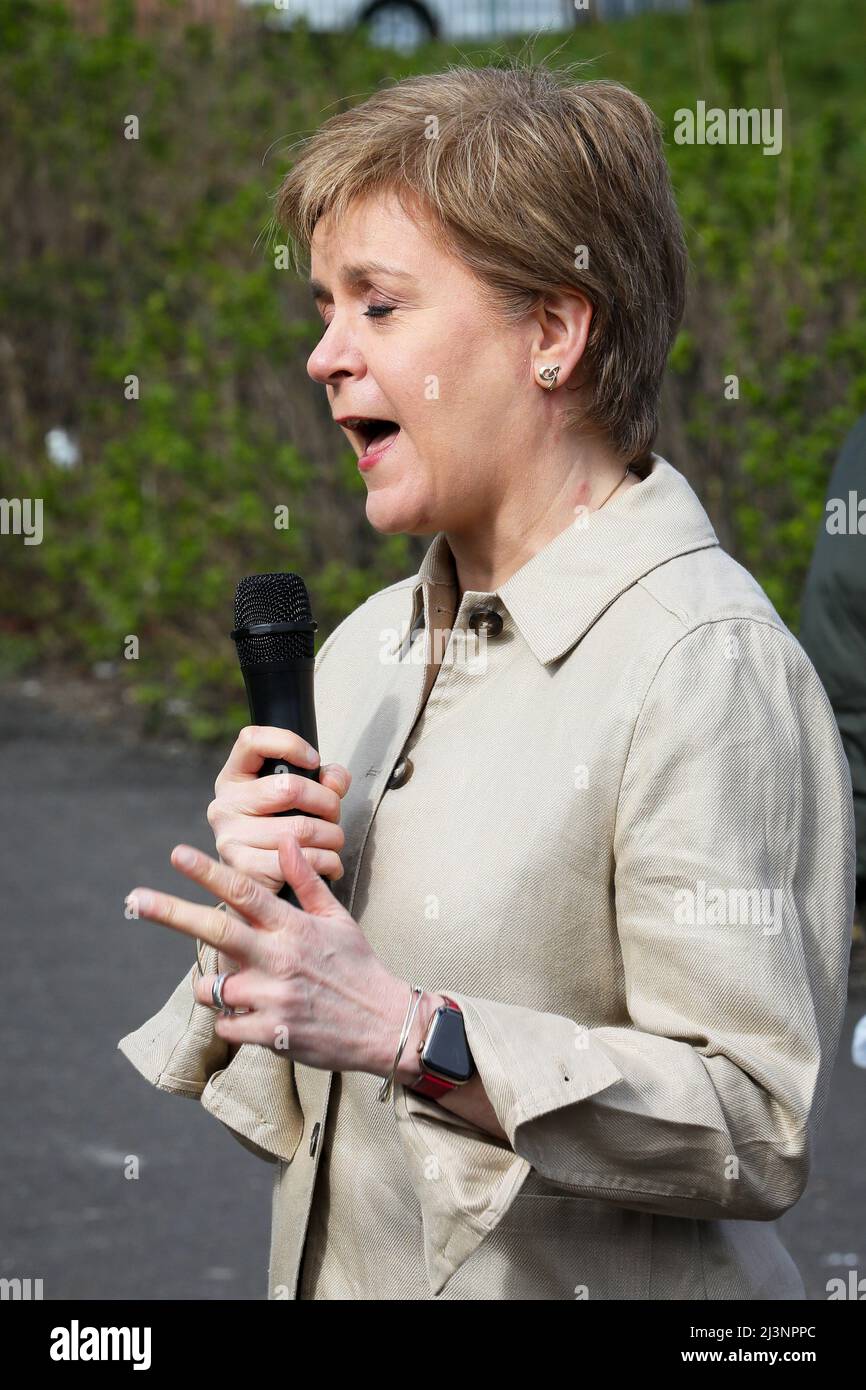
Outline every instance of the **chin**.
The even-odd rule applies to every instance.
[[[435,523],[425,512],[424,508],[415,501],[399,498],[388,488],[379,488],[368,493],[366,504],[366,514],[368,522],[378,532],[385,535],[398,534],[430,534],[438,529]]]

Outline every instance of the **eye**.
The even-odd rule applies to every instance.
[[[368,306],[363,315],[374,319],[383,318],[394,312],[395,306],[384,304],[374,304]]]

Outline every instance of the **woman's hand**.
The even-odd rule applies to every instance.
[[[320,755],[295,733],[268,726],[248,726],[242,729],[215,783],[215,794],[206,815],[214,834],[217,851],[222,862],[245,873],[276,893],[284,882],[276,846],[287,833],[293,835],[316,872],[336,880],[344,875],[339,853],[346,840],[339,823],[341,802],[351,783],[351,773],[339,763],[324,764],[318,781],[296,774],[280,773],[258,778],[258,773],[266,758],[278,758],[291,765],[316,767]],[[274,813],[295,808],[305,813],[288,817]]]
[[[257,1043],[318,1069],[367,1071],[381,1077],[390,1072],[410,994],[410,984],[391,975],[371,949],[361,929],[315,872],[296,841],[283,827],[277,850],[281,881],[291,884],[302,907],[295,908],[248,875],[186,845],[175,846],[170,859],[174,867],[224,901],[230,913],[141,887],[133,890],[127,900],[136,917],[145,917],[211,945],[240,966],[223,984],[223,999],[226,1007],[249,1009],[249,1013],[216,1018],[214,1031],[232,1043]],[[213,1007],[212,988],[216,975],[198,978],[193,989],[198,1001]],[[420,1007],[406,1053],[418,1034]]]
[[[339,855],[346,838],[339,824],[341,801],[351,783],[351,773],[337,762],[323,765],[318,781],[295,774],[275,774],[261,778],[257,775],[266,758],[279,758],[292,765],[316,767],[320,755],[296,733],[270,726],[246,726],[241,730],[225,764],[216,779],[214,799],[206,812],[221,862],[242,871],[277,893],[284,883],[277,848],[280,838],[292,833],[316,872],[332,879],[342,878],[344,870]],[[219,972],[236,970],[238,963],[221,953],[218,959]],[[288,817],[273,814],[293,807],[306,813]]]

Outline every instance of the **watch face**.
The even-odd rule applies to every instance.
[[[425,1067],[449,1080],[460,1082],[468,1081],[473,1073],[474,1066],[466,1038],[462,1014],[458,1011],[447,1009],[437,1012],[421,1059]]]

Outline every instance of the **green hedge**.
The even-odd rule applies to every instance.
[[[297,138],[386,79],[462,61],[490,62],[522,41],[488,50],[433,45],[408,59],[326,35],[265,33],[249,16],[228,44],[200,25],[168,35],[135,36],[128,3],[110,4],[105,35],[80,34],[62,6],[0,1],[0,208],[5,242],[0,281],[0,459],[4,497],[43,497],[45,533],[41,546],[2,536],[5,581],[0,606],[0,663],[7,672],[39,663],[80,671],[110,661],[155,728],[178,727],[197,739],[225,739],[247,718],[229,631],[234,584],[246,572],[294,568],[308,577],[322,637],[367,595],[415,569],[427,540],[377,536],[364,518],[364,484],[304,363],[320,332],[305,287],[274,267],[270,202]],[[715,5],[686,16],[652,15],[535,40],[533,54],[559,62],[594,57],[587,74],[621,79],[645,96],[665,123],[674,178],[689,237],[694,273],[687,319],[672,355],[658,449],[694,481],[726,546],[757,576],[792,627],[833,457],[848,426],[866,407],[866,182],[866,99],[859,58],[862,15],[859,0]],[[674,144],[674,112],[700,99],[709,105],[783,107],[785,142],[777,158],[755,148]],[[82,450],[78,465],[61,469],[48,458],[44,435],[55,426],[71,431]],[[124,122],[131,113],[140,121],[139,140],[124,139]],[[126,635],[139,638],[139,660],[123,660]],[[739,377],[739,400],[725,400],[725,377]],[[273,526],[277,507],[289,508],[288,530]],[[130,374],[141,383],[138,400],[123,394]]]

